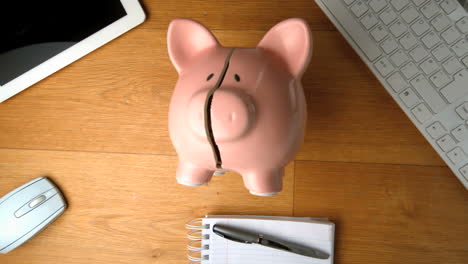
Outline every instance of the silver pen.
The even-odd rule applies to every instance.
[[[327,259],[331,256],[329,254],[317,249],[312,248],[303,246],[273,238],[260,234],[250,232],[233,227],[217,224],[213,225],[213,232],[218,235],[226,239],[237,242],[249,244],[256,244],[268,247],[275,249],[281,250],[296,254],[319,259]]]

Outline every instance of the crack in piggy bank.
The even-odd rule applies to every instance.
[[[209,91],[206,98],[204,108],[204,116],[205,132],[209,143],[212,149],[217,169],[222,169],[222,160],[219,148],[216,142],[213,131],[212,125],[211,112],[211,108],[214,94],[221,86],[223,82],[228,69],[229,68],[230,60],[235,49],[231,49],[226,58],[223,68],[219,77],[214,87],[211,89]]]

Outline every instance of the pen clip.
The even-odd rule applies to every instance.
[[[259,244],[270,247],[271,248],[277,249],[279,250],[292,251],[291,248],[278,242],[276,242],[272,240],[264,238],[263,235],[260,235],[259,238]]]

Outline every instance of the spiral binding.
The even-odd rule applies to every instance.
[[[187,244],[188,253],[187,256],[188,260],[190,261],[189,264],[199,264],[205,260],[209,260],[209,255],[203,255],[203,250],[208,250],[210,246],[202,242],[209,239],[209,234],[203,234],[203,230],[210,230],[210,224],[203,224],[203,219],[201,218],[190,220],[185,226],[187,230],[188,228],[187,237],[189,240]]]

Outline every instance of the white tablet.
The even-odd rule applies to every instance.
[[[0,29],[0,103],[101,46],[143,22],[146,17],[138,0],[65,0],[18,1],[10,0],[1,2]]]

